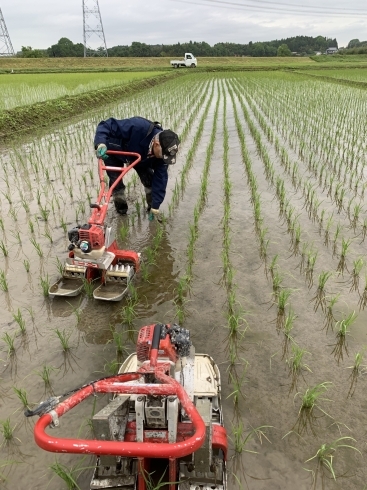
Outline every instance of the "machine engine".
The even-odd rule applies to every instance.
[[[75,247],[79,248],[84,253],[88,253],[93,250],[97,250],[102,248],[105,244],[105,238],[104,231],[102,227],[98,225],[84,224],[84,225],[75,227],[68,232],[68,237],[70,242],[71,242],[68,248],[71,252]]]

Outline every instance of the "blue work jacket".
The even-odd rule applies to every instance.
[[[133,117],[131,118],[119,120],[112,118],[100,122],[97,127],[94,142],[95,148],[102,143],[106,144],[108,150],[124,151],[137,153],[141,155],[141,162],[134,167],[144,186],[152,188],[152,208],[158,210],[165,197],[168,178],[168,165],[161,160],[153,156],[148,156],[149,148],[152,138],[158,133],[164,129],[159,126],[153,125],[151,121],[141,117]],[[116,157],[114,154],[113,159],[120,160],[122,164],[134,158],[120,157]]]

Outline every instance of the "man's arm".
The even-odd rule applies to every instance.
[[[154,174],[152,180],[152,203],[151,208],[158,210],[160,206],[164,200],[166,193],[166,189],[168,181],[168,165],[161,163],[157,163],[154,168]]]
[[[124,120],[118,121],[114,118],[110,118],[105,121],[101,121],[98,125],[96,131],[94,142],[95,147],[102,143],[107,145],[109,138],[118,138],[123,139],[124,137],[125,127],[128,120]],[[126,130],[129,131],[129,127],[127,127]]]

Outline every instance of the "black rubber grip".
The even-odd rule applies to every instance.
[[[161,331],[162,325],[160,324],[156,324],[154,328],[153,338],[152,343],[152,349],[159,349],[160,338],[161,336]]]

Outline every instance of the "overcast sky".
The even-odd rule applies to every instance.
[[[351,2],[338,0],[265,0],[98,0],[108,48],[117,45],[130,45],[134,40],[150,44],[173,44],[179,42],[204,41],[212,45],[219,42],[232,42],[244,44],[250,41],[266,41],[299,35],[336,37],[340,46],[346,46],[351,39],[367,40],[367,0],[355,0]],[[75,43],[83,42],[83,17],[82,0],[0,0],[0,6],[14,50],[19,51],[23,45],[43,49],[57,43],[61,37],[67,37]],[[101,44],[94,34],[90,39],[91,46],[95,47]],[[96,0],[84,0],[87,6],[92,7],[96,5]],[[91,27],[96,26],[93,14],[89,19]]]

